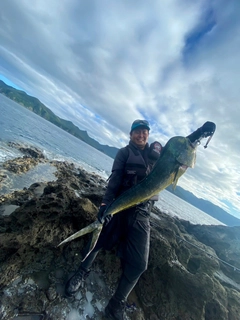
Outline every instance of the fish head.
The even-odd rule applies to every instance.
[[[174,157],[179,164],[185,166],[192,168],[194,167],[196,160],[196,147],[193,146],[188,138],[177,136],[175,137],[171,138],[166,145],[166,147],[168,146],[171,150],[171,151],[174,156]]]

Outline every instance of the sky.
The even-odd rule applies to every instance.
[[[240,111],[240,0],[152,0],[148,1],[138,0],[50,0],[10,0],[1,2],[0,21],[0,78],[8,84],[20,89],[37,98],[60,117],[71,121],[82,130],[86,130],[91,137],[101,143],[120,148],[128,143],[131,123],[136,119],[147,119],[151,126],[149,142],[158,141],[165,145],[169,138],[178,135],[185,136],[200,127],[208,120],[216,123],[217,128],[208,148],[198,147],[195,169],[188,169],[186,174],[179,179],[179,185],[199,197],[208,200],[234,215],[240,218],[240,135],[239,131]]]

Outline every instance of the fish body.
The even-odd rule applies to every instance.
[[[186,170],[189,167],[193,168],[196,160],[196,147],[193,146],[188,138],[177,136],[170,139],[165,146],[159,158],[150,174],[143,179],[140,183],[134,186],[123,193],[108,206],[105,212],[106,215],[112,215],[150,199],[153,196],[157,194],[171,184],[176,185],[179,178]],[[85,234],[93,231],[93,239],[91,244],[89,253],[85,257],[85,259],[95,246],[103,226],[99,221],[96,221],[77,232],[60,243],[59,246]]]
[[[169,140],[164,148],[163,152],[159,158],[150,174],[138,184],[124,192],[109,205],[105,213],[106,215],[110,214],[112,215],[150,199],[153,196],[157,194],[168,186],[172,184],[176,185],[177,181],[182,174],[186,171],[187,167],[194,167],[196,159],[196,149],[191,144],[190,140],[184,137],[174,137]]]

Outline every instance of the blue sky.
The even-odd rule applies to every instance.
[[[150,141],[158,140],[163,144],[174,135],[187,135],[208,120],[216,122],[217,130],[207,149],[199,147],[196,166],[180,179],[179,183],[182,187],[240,217],[240,200],[239,196],[240,178],[240,138],[239,129],[240,109],[239,105],[240,97],[239,83],[240,65],[240,18],[240,0],[170,0],[132,1],[104,0],[100,1],[58,0],[47,1],[9,0],[1,3],[0,24],[0,78],[36,97],[60,117],[71,121],[101,143],[121,147],[128,142],[131,123],[138,118],[147,118],[151,124]]]
[[[0,80],[4,81],[5,84],[6,82],[6,84],[15,88],[19,90],[23,90],[17,86],[17,85],[10,80],[4,76],[0,74]]]

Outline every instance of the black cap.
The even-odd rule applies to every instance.
[[[137,128],[139,127],[143,127],[147,129],[148,130],[150,130],[149,122],[145,120],[135,120],[132,124],[131,129],[130,133],[131,132]]]

